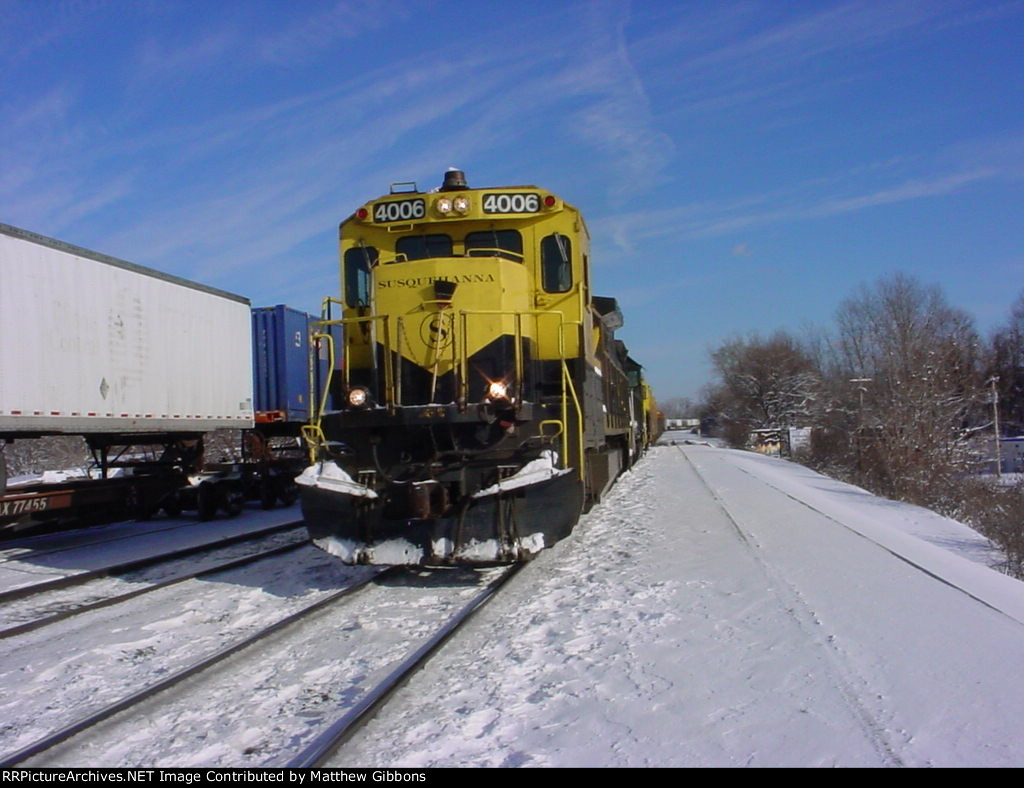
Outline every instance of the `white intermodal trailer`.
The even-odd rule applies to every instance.
[[[250,303],[248,299],[0,223],[0,528],[30,516],[35,520],[93,508],[95,518],[116,510],[123,516],[146,516],[161,507],[170,512],[180,507],[176,491],[202,460],[203,434],[220,428],[251,429],[254,422]],[[56,491],[49,486],[6,488],[3,447],[8,442],[57,434],[84,436],[105,484],[69,484]]]
[[[191,432],[253,426],[251,327],[250,307],[247,299],[0,223],[0,436],[56,434]]]

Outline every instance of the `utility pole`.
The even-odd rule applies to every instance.
[[[1000,434],[998,410],[998,392],[996,386],[999,376],[992,376],[987,382],[991,384],[992,388],[992,399],[994,422],[994,433],[996,464],[997,478],[1001,480],[1001,455]]]
[[[873,378],[857,378],[848,380],[852,383],[858,384],[859,398],[859,424],[857,434],[856,448],[857,456],[857,467],[858,471],[862,471],[862,446],[864,426],[864,395],[866,391],[864,384],[872,382]]]

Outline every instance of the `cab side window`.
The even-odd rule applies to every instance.
[[[344,254],[345,299],[348,307],[369,306],[370,302],[370,270],[378,263],[378,250],[373,247],[360,246],[349,248]]]
[[[546,292],[557,293],[567,292],[572,287],[571,242],[569,237],[557,233],[546,237],[541,242],[541,269],[542,287]]]

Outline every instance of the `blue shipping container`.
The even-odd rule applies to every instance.
[[[310,325],[317,317],[283,305],[271,307],[252,308],[254,390],[257,421],[263,413],[265,420],[270,413],[271,420],[282,420],[288,422],[305,422],[309,420],[310,381],[309,376],[310,352],[309,343]],[[315,384],[318,393],[327,373],[326,352],[316,363]],[[335,347],[342,347],[339,341]]]

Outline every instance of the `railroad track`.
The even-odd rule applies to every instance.
[[[208,669],[240,651],[262,640],[345,596],[350,595],[374,580],[374,575],[362,581],[346,587],[215,652],[157,681],[151,683],[134,692],[89,713],[25,747],[4,757],[0,762],[0,767],[7,768],[45,751],[96,725],[118,713],[126,710],[161,692],[177,685],[194,675]]]
[[[139,709],[144,702],[161,703],[154,697],[203,672],[196,682],[217,681],[227,676],[251,673],[277,657],[267,656],[273,648],[293,654],[292,634],[285,645],[280,645],[284,630],[307,630],[304,636],[323,640],[326,617],[336,626],[348,616],[357,617],[342,600],[354,603],[367,590],[377,586],[386,599],[399,585],[423,598],[422,607],[429,609],[439,607],[432,597],[447,589],[454,597],[445,603],[449,609],[443,620],[431,623],[429,635],[414,631],[420,623],[416,609],[403,611],[409,620],[394,622],[394,631],[404,633],[402,642],[385,651],[383,664],[361,671],[375,678],[371,686],[360,686],[357,694],[343,693],[343,699],[329,710],[319,708],[316,726],[304,721],[299,731],[291,731],[280,744],[268,746],[267,755],[256,764],[226,763],[221,765],[266,765],[317,766],[348,737],[449,638],[519,570],[519,566],[490,571],[483,586],[478,575],[472,575],[472,595],[467,601],[467,572],[458,575],[462,584],[448,580],[444,570],[417,574],[400,566],[374,572],[263,628],[115,700],[2,757],[0,766],[7,767],[33,759],[37,765],[54,765],[37,757],[62,744],[60,757],[68,758],[68,747],[76,747],[75,737],[86,736],[107,720],[118,726],[120,722],[110,718],[133,709],[148,722],[160,716],[160,707]],[[378,617],[372,603],[361,615],[371,621]],[[190,692],[199,694],[199,703],[206,699],[206,691],[194,688]],[[118,765],[101,763],[91,754],[87,761],[97,765]],[[302,669],[308,672],[321,666],[303,664]],[[301,739],[304,745],[297,754],[294,742]],[[224,662],[237,654],[234,668]],[[232,704],[244,705],[246,698],[232,699]],[[342,627],[347,631],[360,629],[358,624]],[[370,627],[365,637],[372,640],[375,631]],[[334,681],[335,688],[346,680]],[[354,687],[360,680],[351,678]],[[219,664],[223,670],[211,670]]]
[[[31,560],[88,547],[113,544],[118,542],[135,538],[141,533],[147,534],[157,534],[196,526],[195,522],[174,522],[161,525],[148,523],[146,529],[127,532],[120,530],[105,534],[99,533],[124,524],[116,524],[78,531],[67,531],[29,536],[22,539],[13,538],[0,540],[0,545],[8,544],[0,549],[0,564],[12,561]],[[72,540],[54,547],[44,545],[56,536]],[[43,547],[31,547],[34,542],[41,543]]]
[[[364,694],[353,706],[331,723],[308,745],[300,753],[283,765],[290,768],[307,768],[321,765],[401,686],[482,606],[509,580],[524,566],[520,564],[511,567],[484,587],[482,591],[463,607],[431,636],[415,648],[388,674],[386,678]]]
[[[289,531],[297,531],[304,526],[302,521],[291,521],[242,534],[238,534],[215,542],[202,544],[123,562],[92,570],[77,572],[0,591],[0,604],[5,606],[14,601],[42,593],[79,586],[99,578],[120,576],[179,559],[189,558],[235,545],[260,539]],[[43,556],[74,549],[75,546],[52,551],[37,551],[7,559],[27,562],[36,561]],[[95,542],[86,546],[95,546]]]
[[[91,598],[84,598],[85,585],[96,582],[96,577],[87,578],[76,586],[76,595],[67,599],[67,586],[56,590],[37,592],[37,596],[48,596],[54,598],[40,602],[37,600],[23,620],[0,629],[0,640],[36,630],[80,614],[110,606],[193,579],[204,577],[257,562],[267,558],[294,551],[307,545],[308,541],[303,533],[300,538],[250,554],[176,574],[169,578],[153,581],[127,591],[109,591],[107,596],[100,590]],[[19,618],[17,610],[8,605],[4,618]],[[118,579],[136,582],[129,575]],[[212,552],[223,549],[223,545],[216,545]]]

